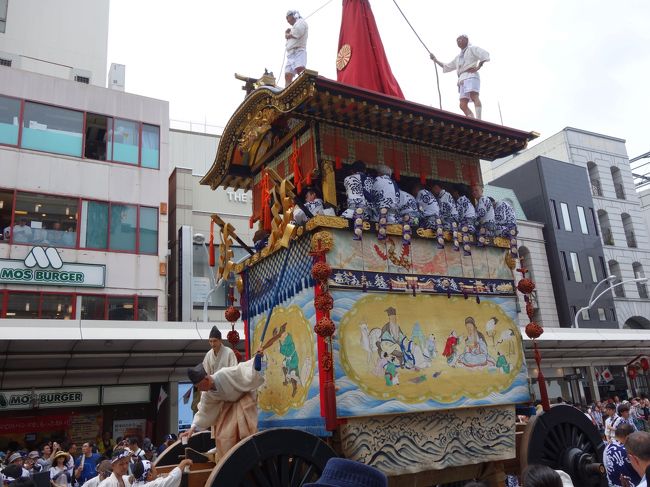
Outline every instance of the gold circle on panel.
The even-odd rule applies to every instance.
[[[350,44],[344,44],[339,51],[337,55],[336,64],[337,70],[341,71],[347,66],[351,58],[352,50]]]

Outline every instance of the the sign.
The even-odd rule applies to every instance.
[[[57,250],[52,247],[33,247],[30,252],[24,260],[0,259],[0,283],[82,287],[104,287],[106,270],[105,265],[63,263]]]
[[[124,437],[122,438],[135,436],[141,439],[145,437],[146,423],[146,419],[132,419],[128,420],[113,420],[113,438]]]
[[[88,388],[72,388],[12,390],[4,391],[0,391],[0,411],[5,410],[14,410],[38,408],[54,408],[74,406],[87,406],[99,404],[99,387],[90,387]]]
[[[192,299],[194,303],[198,303],[202,304],[207,300],[210,289],[210,279],[207,277],[192,277]]]
[[[232,202],[232,201],[240,203],[249,203],[248,196],[248,194],[241,192],[237,192],[229,191],[227,192],[228,200]]]
[[[568,381],[575,380],[581,380],[584,378],[582,374],[580,373],[575,373],[573,374],[568,374],[563,377],[565,381],[566,380]]]
[[[101,437],[102,432],[103,418],[102,412],[95,412],[91,413],[73,414],[69,430],[69,435],[72,441],[78,444],[82,444],[87,441]]]
[[[150,384],[144,385],[131,385],[109,386],[102,386],[102,405],[115,404],[145,403],[150,402]]]
[[[29,433],[44,431],[61,431],[66,430],[70,427],[71,421],[71,415],[48,415],[46,416],[37,416],[10,418],[0,418],[0,435],[4,434]]]

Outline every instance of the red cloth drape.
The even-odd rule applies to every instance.
[[[348,64],[341,70],[337,70],[337,81],[404,99],[404,96],[398,83],[393,74],[387,59],[376,23],[368,0],[343,0],[343,10],[339,41],[339,50],[347,43],[351,48],[351,55]]]

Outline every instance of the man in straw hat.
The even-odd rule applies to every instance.
[[[208,452],[222,456],[239,441],[257,432],[257,408],[255,391],[265,382],[261,369],[263,351],[259,350],[253,359],[238,364],[234,366],[220,368],[215,374],[208,374],[202,363],[188,370],[188,376],[194,385],[203,392],[190,429],[180,435],[181,439],[191,436],[198,429],[212,428],[212,436],[215,440],[216,450]]]

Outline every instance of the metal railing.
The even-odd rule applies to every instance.
[[[604,227],[601,228],[602,232],[603,244],[612,246],[615,245],[614,241],[613,234],[610,228]]]
[[[626,199],[625,194],[625,192],[623,184],[617,183],[615,183],[614,186],[617,199],[621,199],[625,200]]]
[[[591,183],[592,193],[595,196],[603,196],[601,185],[600,181],[597,179],[591,179]]]
[[[626,238],[627,246],[631,248],[637,248],[637,244],[634,232],[632,231],[627,231],[629,232],[625,232]]]

